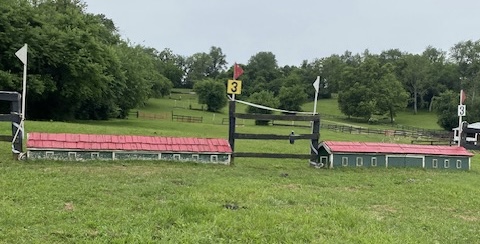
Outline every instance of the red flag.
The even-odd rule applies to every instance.
[[[467,98],[466,94],[462,89],[460,95],[461,104],[463,104],[466,98]]]
[[[239,65],[235,63],[234,66],[234,72],[233,79],[235,80],[240,76],[242,75],[244,71],[243,70]]]

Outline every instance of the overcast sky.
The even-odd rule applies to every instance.
[[[379,53],[384,50],[395,48],[411,53],[420,53],[429,45],[447,51],[455,44],[461,41],[480,39],[480,0],[308,0],[144,0],[83,0],[88,5],[87,12],[103,14],[114,21],[122,36],[135,44],[140,44],[162,50],[169,47],[175,54],[189,56],[198,52],[208,52],[211,46],[220,47],[231,65],[235,62],[246,64],[250,57],[261,51],[269,51],[275,54],[279,65],[300,65],[303,60],[312,61],[317,58],[326,57],[332,54],[341,54],[348,50],[354,53],[362,53],[366,48],[372,53]]]

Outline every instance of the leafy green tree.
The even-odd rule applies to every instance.
[[[474,41],[469,40],[467,41],[459,42],[451,48],[450,54],[453,61],[458,65],[458,70],[460,75],[461,89],[467,90],[467,93],[472,101],[475,101],[475,97],[480,91],[480,40]]]
[[[377,108],[379,113],[384,114],[388,114],[390,118],[390,122],[393,123],[397,112],[403,109],[407,106],[408,96],[401,83],[392,72],[388,72],[381,77],[378,86],[376,98],[376,102]]]
[[[209,77],[212,78],[217,78],[226,68],[226,63],[227,65],[226,59],[226,55],[224,54],[223,53],[221,48],[219,47],[211,46],[209,54],[211,58],[211,63],[207,71]]]
[[[159,71],[159,61],[157,52],[153,49],[139,46],[135,47],[121,40],[113,21],[102,15],[85,13],[85,4],[79,0],[66,0],[62,1],[48,0],[37,1],[19,0],[4,0],[0,6],[0,35],[1,39],[0,46],[0,57],[0,89],[18,91],[22,90],[21,83],[22,66],[14,55],[15,51],[25,43],[29,44],[29,59],[27,116],[32,119],[53,119],[60,120],[83,119],[107,119],[113,117],[125,117],[129,109],[142,105],[149,97],[168,94],[171,84]]]
[[[354,82],[349,89],[344,89],[339,93],[338,100],[339,108],[341,112],[349,117],[356,117],[365,118],[366,120],[370,119],[372,115],[375,111],[375,102],[373,99],[374,94],[372,90],[366,85],[358,82]]]
[[[359,117],[368,120],[375,114],[383,114],[388,113],[392,122],[395,115],[398,110],[405,107],[407,102],[405,92],[393,72],[393,66],[390,64],[381,64],[376,56],[369,56],[357,67],[347,67],[344,71],[340,85],[340,89],[338,101],[340,110],[347,116]]]
[[[227,102],[227,98],[225,92],[225,85],[221,82],[216,80],[210,79],[205,79],[195,83],[194,90],[198,95],[198,99],[200,104],[207,104],[207,110],[213,112],[217,112],[221,109],[226,106]]]
[[[430,63],[430,67],[428,70],[427,79],[429,84],[430,84],[426,93],[423,97],[423,103],[428,104],[428,110],[431,111],[433,110],[434,99],[436,99],[440,94],[448,89],[455,90],[460,90],[460,86],[458,69],[457,65],[451,62],[448,62],[446,52],[443,51],[430,46],[429,45],[421,55],[428,59]]]
[[[280,102],[279,106],[281,109],[293,111],[301,111],[301,106],[307,99],[307,95],[304,90],[300,85],[295,85],[297,86],[287,87],[282,87],[280,90],[279,95],[278,97]]]
[[[438,117],[437,123],[444,129],[449,131],[458,126],[457,108],[459,99],[459,95],[450,90],[449,90],[439,95],[439,96],[435,103],[434,108],[436,110]]]
[[[275,96],[273,92],[265,90],[262,91],[253,93],[249,98],[249,101],[252,103],[269,107],[276,108],[279,106],[279,99]],[[272,114],[273,112],[274,111],[259,108],[251,106],[250,105],[247,109],[247,113],[260,114]],[[257,120],[254,122],[258,125],[268,125],[269,121],[267,120]]]
[[[244,69],[246,73],[242,76],[244,91],[245,95],[249,95],[255,92],[262,91],[255,87],[261,84],[269,85],[267,84],[281,76],[278,66],[276,58],[274,54],[270,52],[259,52],[250,58],[248,63]]]
[[[324,58],[319,59],[314,62],[319,64],[316,65],[321,65],[322,71],[321,75],[326,82],[331,92],[337,93],[339,90],[339,84],[342,78],[342,74],[344,70],[347,66],[338,55],[331,55],[331,56]]]
[[[413,106],[414,114],[417,114],[419,105],[418,107],[419,100],[423,105],[423,98],[426,94],[431,85],[428,75],[429,74],[430,64],[429,60],[425,56],[419,55],[413,55],[409,54],[404,56],[403,57],[405,64],[404,68],[401,72],[401,76],[403,80],[405,86],[410,93],[413,102]]]
[[[186,59],[186,65],[187,69],[184,87],[189,88],[193,88],[195,83],[201,80],[208,78],[208,70],[211,65],[212,61],[210,56],[206,53],[196,53]]]

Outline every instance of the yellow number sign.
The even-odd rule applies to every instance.
[[[241,94],[242,82],[243,81],[237,80],[228,80],[227,89],[227,93],[230,94]]]

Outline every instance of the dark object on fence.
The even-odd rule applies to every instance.
[[[290,144],[294,144],[295,140],[295,135],[293,130],[290,135],[289,140]]]
[[[182,122],[197,123],[203,123],[203,117],[190,116],[184,115],[177,115],[172,112],[172,121]]]
[[[233,153],[231,163],[233,164],[234,157],[247,157],[270,158],[288,158],[307,159],[316,164],[318,161],[318,143],[320,136],[320,115],[283,115],[261,114],[247,114],[235,113],[235,101],[229,101],[229,142]],[[248,134],[236,133],[235,130],[236,118],[244,119],[263,120],[272,120],[295,121],[313,121],[313,130],[311,134],[297,135],[254,134]],[[269,153],[241,152],[235,152],[235,139],[245,139],[268,140],[289,140],[307,139],[311,140],[311,150],[310,154],[291,154]]]
[[[10,92],[0,91],[0,101],[6,101],[10,102],[10,106],[11,110],[10,114],[0,114],[0,121],[12,121],[12,136],[5,136],[7,135],[0,136],[0,141],[5,141],[12,142],[12,150],[13,158],[18,160],[20,155],[23,150],[23,138],[22,140],[23,133],[21,130],[17,132],[21,125],[21,117],[20,113],[21,101],[21,95],[17,92]],[[13,139],[17,133],[15,141]]]

